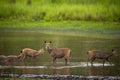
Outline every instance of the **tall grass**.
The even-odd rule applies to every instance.
[[[41,21],[54,21],[71,20],[79,20],[96,21],[114,21],[119,22],[120,20],[120,8],[119,10],[120,4],[119,6],[120,2],[119,0],[46,0],[32,0],[32,4],[31,5],[27,5],[26,0],[16,0],[16,3],[12,4],[7,1],[9,0],[0,0],[0,20],[20,20]]]

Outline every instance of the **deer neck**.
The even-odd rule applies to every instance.
[[[48,46],[47,50],[49,53],[49,55],[52,51],[52,48],[49,48]]]
[[[113,56],[113,53],[111,53],[107,56],[109,57]]]
[[[17,58],[23,60],[25,57],[25,55],[21,53],[21,54],[17,56]]]
[[[38,50],[38,54],[39,54],[43,51],[40,50]]]

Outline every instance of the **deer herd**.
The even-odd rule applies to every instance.
[[[45,45],[45,49],[43,49],[43,48],[39,50],[35,50],[30,48],[26,48],[22,49],[20,54],[18,56],[14,55],[4,56],[6,55],[0,55],[0,64],[3,63],[7,63],[7,64],[16,62],[20,61],[24,62],[27,57],[31,57],[32,58],[32,62],[35,62],[34,59],[35,61],[36,57],[40,55],[45,53],[46,50],[50,55],[52,57],[53,63],[54,64],[56,64],[56,59],[60,58],[64,58],[65,62],[65,65],[69,64],[67,63],[70,62],[71,53],[71,49],[69,48],[51,48],[51,43],[53,42],[49,41],[45,41],[44,43]],[[115,49],[114,51],[112,48],[111,52],[106,52],[98,50],[93,50],[87,51],[87,53],[89,56],[87,63],[88,66],[88,60],[91,64],[92,67],[93,65],[93,61],[96,59],[102,59],[103,61],[103,67],[106,60],[107,61],[110,63],[109,58],[117,53]]]

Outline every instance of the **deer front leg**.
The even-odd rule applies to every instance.
[[[104,68],[105,59],[103,61],[103,66]]]
[[[53,57],[53,62],[54,66],[56,63],[56,59],[57,58]]]
[[[96,58],[95,57],[91,57],[90,60],[91,66],[93,66],[93,62]]]
[[[35,65],[35,61],[36,57],[34,56],[32,56],[32,65],[34,66]]]
[[[90,60],[90,58],[88,58],[87,61],[87,66],[88,68],[88,64]]]
[[[108,58],[104,59],[108,62],[109,62],[110,65],[112,65],[112,64]]]
[[[67,61],[69,60],[65,58],[65,65],[67,65]]]
[[[27,56],[24,56],[22,60],[24,66],[25,65],[26,66],[27,65],[26,58],[27,60]]]

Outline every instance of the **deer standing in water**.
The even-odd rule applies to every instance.
[[[10,55],[6,56],[4,55],[0,55],[0,63],[11,64],[15,63],[21,60],[19,59],[22,58],[22,55],[14,56],[16,55]]]
[[[21,57],[23,56],[21,55],[17,55],[19,56],[13,55],[8,55],[10,56],[6,56],[6,63],[9,64],[13,64],[19,62]]]
[[[6,59],[7,57],[3,55],[0,55],[0,64],[4,64],[6,61]]]
[[[32,57],[32,62],[35,58],[36,59],[37,56],[44,53],[45,52],[43,48],[39,50],[38,51],[30,48],[25,48],[21,51],[21,55],[23,55],[22,59],[24,62],[24,60],[28,55],[28,57]]]
[[[50,41],[51,42],[46,42],[45,40],[45,47],[46,49],[53,59],[53,64],[55,64],[56,59],[59,58],[64,58],[65,60],[65,64],[66,66],[68,61],[69,61],[71,53],[71,50],[68,48],[51,48],[50,46],[52,42]]]
[[[96,59],[103,59],[103,67],[106,60],[107,61],[110,63],[109,58],[117,53],[115,50],[112,50],[112,52],[105,52],[98,50],[91,50],[86,53],[90,56],[89,59],[89,60],[91,64],[92,67],[93,65],[93,61]],[[88,64],[88,63],[87,62],[87,64]]]

